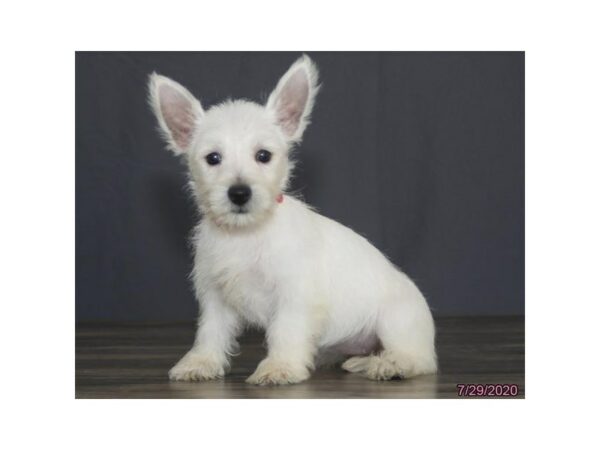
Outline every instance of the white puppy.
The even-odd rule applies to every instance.
[[[201,311],[195,342],[192,348],[169,372],[170,379],[199,381],[222,377],[229,366],[229,358],[237,349],[236,339],[246,325],[265,328],[269,354],[246,381],[257,384],[280,384],[301,382],[309,377],[318,355],[353,356],[342,365],[345,370],[362,373],[372,379],[382,380],[434,373],[436,369],[433,320],[425,299],[413,282],[365,239],[348,228],[316,213],[301,201],[285,193],[292,168],[290,152],[305,130],[318,91],[316,67],[306,55],[293,64],[278,83],[265,105],[243,100],[227,101],[205,111],[198,100],[178,83],[157,74],[150,75],[150,101],[169,149],[186,159],[193,190],[203,218],[194,234],[195,260],[192,276]]]

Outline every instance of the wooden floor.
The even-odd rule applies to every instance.
[[[168,370],[189,348],[193,340],[194,324],[79,324],[76,329],[76,398],[350,398],[458,398],[456,384],[518,384],[518,398],[524,398],[524,319],[520,317],[437,318],[437,344],[440,367],[440,374],[398,381],[374,382],[355,374],[346,373],[339,368],[318,369],[309,381],[293,386],[259,387],[244,383],[265,353],[261,335],[251,335],[241,339],[241,354],[233,360],[231,373],[223,380],[200,383],[170,382],[167,377]]]

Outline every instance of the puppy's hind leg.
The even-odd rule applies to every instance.
[[[401,296],[388,299],[382,304],[376,327],[376,332],[383,348],[379,354],[362,357],[355,357],[348,359],[341,368],[350,372],[365,374],[368,378],[376,380],[387,380],[395,378],[408,378],[419,375],[437,372],[437,362],[434,344],[434,337],[435,333],[433,320],[426,302],[419,290],[407,277],[403,276],[400,292]]]

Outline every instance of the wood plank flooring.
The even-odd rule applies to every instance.
[[[525,396],[524,371],[524,317],[498,317],[464,317],[436,319],[438,352],[440,367],[440,374],[396,381],[376,382],[343,371],[338,367],[318,369],[307,382],[290,386],[261,387],[249,385],[244,382],[265,354],[261,336],[254,334],[241,338],[241,354],[233,359],[231,371],[225,379],[201,383],[170,382],[167,377],[168,370],[189,348],[193,340],[194,324],[145,324],[96,324],[90,323],[78,324],[76,328],[76,398],[263,398],[458,398],[456,384],[518,384],[518,399]]]

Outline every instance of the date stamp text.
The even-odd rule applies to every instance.
[[[518,395],[519,389],[517,384],[456,384],[458,397],[514,397]]]

